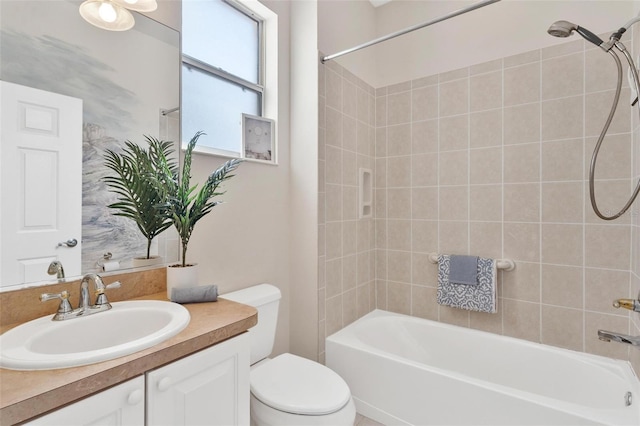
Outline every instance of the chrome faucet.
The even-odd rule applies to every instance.
[[[56,260],[57,261],[52,261],[49,266],[47,272],[50,275],[56,275],[57,279],[60,281],[64,281],[65,275],[63,266],[61,262]]]
[[[79,302],[77,309],[72,309],[70,302],[68,300],[69,295],[67,291],[59,293],[46,293],[39,296],[42,302],[53,299],[60,299],[61,301],[57,312],[53,318],[54,321],[71,319],[90,315],[108,310],[112,308],[105,294],[105,289],[118,288],[122,285],[119,281],[114,282],[105,286],[102,279],[98,274],[90,273],[84,276],[81,282]],[[94,282],[96,301],[94,305],[90,304],[89,284],[90,280]]]
[[[631,336],[604,330],[598,330],[598,338],[603,341],[607,342],[614,341],[621,343],[625,343],[640,348],[640,336]]]
[[[624,334],[603,330],[598,330],[598,338],[603,341],[607,342],[614,341],[629,344],[640,349],[640,336],[632,336]],[[628,299],[618,299],[613,302],[613,306],[616,308],[624,308],[636,312],[640,312],[640,300]]]

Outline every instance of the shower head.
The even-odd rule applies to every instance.
[[[562,21],[557,21],[552,24],[549,28],[547,32],[551,35],[555,37],[565,38],[571,36],[572,32],[578,29],[577,25],[567,21],[561,20]]]
[[[575,31],[588,41],[598,46],[600,46],[605,42],[589,30],[567,21],[561,20],[553,23],[549,28],[547,32],[551,35],[557,37],[562,37],[560,38],[568,37]]]

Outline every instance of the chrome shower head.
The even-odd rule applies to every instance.
[[[599,47],[605,42],[596,35],[590,31],[584,28],[572,23],[567,21],[561,20],[553,23],[549,28],[547,32],[552,36],[564,38],[565,37],[569,37],[572,33],[574,31],[578,32],[583,38]]]

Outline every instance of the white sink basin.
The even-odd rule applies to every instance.
[[[51,321],[52,315],[28,322],[10,330],[0,336],[0,367],[19,370],[42,370],[80,366],[108,360],[133,353],[153,346],[177,334],[188,325],[190,318],[188,310],[181,305],[172,302],[146,300],[118,302],[112,303],[113,309],[84,317],[60,321]]]

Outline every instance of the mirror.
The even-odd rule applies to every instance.
[[[0,4],[0,80],[75,98],[82,99],[82,222],[80,242],[81,266],[79,270],[65,271],[68,278],[89,272],[99,271],[107,253],[112,256],[106,269],[121,270],[133,267],[132,258],[146,255],[146,241],[132,220],[115,216],[107,206],[116,200],[115,194],[108,190],[102,179],[111,172],[104,165],[104,150],[120,151],[126,139],[146,146],[143,135],[179,142],[180,38],[178,32],[136,12],[134,29],[122,32],[107,31],[94,27],[82,19],[78,12],[79,1],[19,1],[3,0]],[[160,256],[162,263],[178,261],[178,241],[172,228],[153,240],[152,253]],[[32,281],[55,282],[57,278],[47,275],[45,266],[42,277],[27,276],[20,282],[0,282],[0,289],[12,289]],[[6,199],[3,191],[1,205],[8,206],[16,200]],[[4,247],[1,254],[3,263],[9,251]]]

